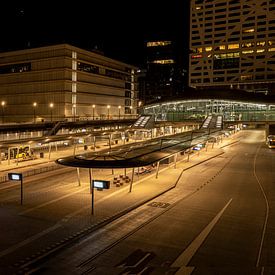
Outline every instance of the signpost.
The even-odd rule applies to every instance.
[[[21,183],[21,205],[23,205],[23,177],[22,173],[8,173],[8,176],[9,180],[16,181],[20,181]]]
[[[104,180],[92,180],[92,176],[91,169],[89,169],[90,180],[90,184],[92,201],[92,210],[91,212],[93,216],[94,214],[94,188],[97,188],[97,190],[102,191],[104,190],[102,189],[109,189],[110,187],[110,181]]]

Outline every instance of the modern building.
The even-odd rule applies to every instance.
[[[146,58],[146,69],[142,69],[139,77],[140,93],[140,100],[146,104],[152,101],[170,97],[176,97],[182,90],[182,83],[181,79],[182,77],[178,60],[175,42],[171,40],[152,40],[146,42],[146,52],[145,50]]]
[[[190,13],[190,47],[191,51],[189,61],[189,86],[197,88],[221,87],[242,89],[252,92],[261,92],[275,94],[275,0],[191,0]]]
[[[253,93],[249,93],[243,90],[234,90],[230,89],[226,90],[204,89],[200,89],[196,91],[191,91],[183,97],[179,98],[176,100],[168,100],[160,101],[147,105],[143,107],[143,113],[146,115],[153,115],[157,121],[173,121],[204,120],[207,116],[214,115],[219,115],[223,116],[223,119],[227,121],[252,121],[275,122],[275,95],[270,95],[262,96],[261,94]],[[234,96],[237,92],[238,97]]]
[[[0,99],[2,111],[2,122],[25,122],[47,120],[60,120],[67,119],[71,120],[80,119],[107,119],[129,117],[136,114],[137,102],[136,72],[137,68],[131,65],[112,59],[100,54],[82,49],[66,44],[50,46],[0,53]]]

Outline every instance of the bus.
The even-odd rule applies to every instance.
[[[269,135],[267,138],[266,143],[269,148],[275,148],[275,135]]]

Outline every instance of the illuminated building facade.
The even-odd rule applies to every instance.
[[[143,92],[140,93],[140,98],[144,103],[148,103],[152,101],[167,97],[176,96],[180,90],[179,70],[179,66],[176,54],[175,43],[170,40],[156,40],[152,41],[148,41],[146,44],[146,63],[145,78],[143,70]]]
[[[2,112],[5,116],[5,122],[29,122],[33,120],[39,121],[69,119],[101,119],[129,117],[136,114],[137,104],[136,71],[136,67],[132,66],[97,53],[85,50],[66,44],[58,45],[0,53],[0,101],[5,103],[2,107]]]
[[[238,88],[253,92],[262,92],[275,94],[275,0],[192,0],[190,8],[190,47],[191,51],[189,61],[189,86],[198,88],[215,87]]]

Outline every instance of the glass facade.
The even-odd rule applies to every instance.
[[[208,115],[213,114],[218,114],[224,116],[224,120],[235,121],[241,121],[245,120],[252,121],[266,121],[275,120],[275,105],[265,104],[259,104],[255,103],[234,101],[228,100],[206,99],[199,100],[186,100],[174,101],[156,104],[149,105],[145,106],[143,110],[144,114],[154,115],[156,120],[161,121],[180,121],[193,119],[196,120],[201,120],[205,119]]]

